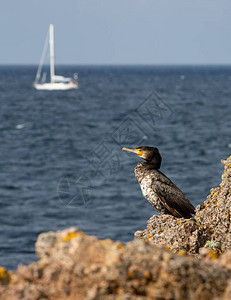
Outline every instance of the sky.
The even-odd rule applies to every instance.
[[[55,59],[57,64],[80,64],[84,65],[123,64],[231,64],[231,0],[112,0],[0,0],[0,64],[38,64],[40,59],[46,34],[50,23],[55,25]]]

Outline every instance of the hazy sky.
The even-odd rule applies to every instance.
[[[55,54],[57,63],[78,64],[231,64],[231,0],[106,0],[0,0],[0,64],[38,64],[41,54],[47,30],[50,23],[55,24]]]

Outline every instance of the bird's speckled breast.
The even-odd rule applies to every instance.
[[[161,202],[157,192],[155,190],[154,185],[155,179],[158,179],[158,171],[156,170],[149,170],[145,168],[145,163],[139,163],[135,169],[135,174],[136,178],[140,185],[141,189],[143,195],[155,209],[158,213],[162,214],[166,213],[166,208]]]

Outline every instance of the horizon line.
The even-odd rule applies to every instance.
[[[88,67],[90,66],[94,67],[101,66],[110,66],[114,67],[119,66],[117,67],[130,66],[137,66],[137,67],[141,66],[148,67],[148,66],[153,67],[158,66],[162,67],[173,66],[186,66],[192,67],[192,66],[196,67],[211,66],[227,66],[227,67],[231,66],[231,62],[229,63],[149,63],[99,63],[59,63],[55,65],[58,66],[84,66]],[[38,66],[38,64],[36,63],[0,63],[0,66]],[[44,66],[49,66],[49,64],[44,64]]]

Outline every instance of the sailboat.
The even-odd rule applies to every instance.
[[[63,76],[57,75],[55,75],[54,49],[54,25],[50,24],[48,33],[45,42],[42,54],[38,68],[34,83],[34,87],[38,90],[64,90],[77,89],[78,87],[78,75],[74,73],[74,78],[67,78]],[[50,82],[45,82],[46,78],[46,74],[44,73],[41,79],[41,73],[44,62],[45,56],[47,52],[48,44],[49,41],[50,55]]]

